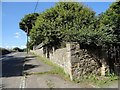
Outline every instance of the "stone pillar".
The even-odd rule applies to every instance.
[[[35,50],[36,46],[35,44],[33,47],[33,52]]]
[[[101,71],[101,76],[105,76],[105,64],[102,64]]]
[[[48,51],[47,50],[47,45],[45,48],[45,57],[47,58]]]
[[[44,57],[43,48],[42,46],[41,50],[42,54],[41,52],[42,56],[43,57]]]
[[[64,71],[70,75],[70,79],[73,80],[72,74],[71,61],[71,43],[66,43],[67,53],[67,61],[68,59],[67,64],[67,68],[64,68]]]
[[[53,58],[54,53],[55,51],[55,47],[52,47],[52,49],[49,53],[49,59],[52,60]]]
[[[80,45],[76,42],[72,42],[71,45],[71,69],[72,73],[71,71],[72,75],[72,79],[74,79],[78,78],[78,73],[80,70],[79,71],[80,67],[79,69],[80,64],[79,59],[79,55]]]
[[[55,49],[55,47],[52,47],[53,54],[52,52],[53,56],[54,55]]]
[[[80,47],[78,43],[76,42],[70,42],[72,43],[67,43],[66,45],[67,49],[68,63],[69,73],[71,80],[75,79],[76,77],[75,71],[76,71],[76,67],[74,67],[77,63],[77,66],[79,66],[79,59],[78,55]],[[78,67],[78,68],[79,68],[80,67]],[[76,73],[77,73],[78,72],[76,72]]]

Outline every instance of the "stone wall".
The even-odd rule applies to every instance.
[[[31,50],[29,51],[35,54],[40,56],[45,57],[43,53],[43,48],[36,50]]]
[[[75,79],[80,79],[80,77],[86,74],[95,74],[100,75],[101,66],[99,65],[98,60],[99,59],[97,59],[88,53],[87,49],[80,49],[80,45],[77,43],[72,43],[70,44],[71,46],[71,62],[72,66],[71,64],[72,68],[71,66],[72,72],[72,78]]]
[[[71,59],[70,52],[70,47],[68,47],[68,45],[64,48],[54,50],[56,49],[53,47],[52,46],[52,50],[51,48],[49,51],[47,47],[42,47],[41,49],[35,50],[33,50],[29,51],[37,55],[44,57],[48,59],[55,64],[63,68],[66,74],[67,72],[68,76],[69,74],[72,80],[71,69],[71,64],[70,57]]]
[[[80,79],[81,77],[82,76],[86,74],[94,74],[101,75],[101,72],[103,76],[105,73],[105,68],[107,67],[106,62],[102,57],[100,59],[97,54],[101,55],[98,50],[90,51],[86,49],[82,49],[78,43],[74,42],[75,43],[71,42],[73,43],[67,43],[65,48],[57,49],[55,51],[54,47],[50,50],[52,51],[47,50],[47,48],[46,47],[36,50],[30,51],[32,52],[43,57],[45,57],[49,59],[49,60],[55,64],[60,65],[58,66],[63,67],[65,72],[70,75],[71,80],[76,79]],[[49,54],[49,58],[48,56]],[[92,53],[93,52],[95,53]]]

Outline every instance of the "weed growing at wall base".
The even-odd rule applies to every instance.
[[[112,83],[112,81],[118,80],[118,76],[114,75],[116,74],[111,74],[108,72],[105,77],[101,76],[99,76],[92,74],[81,76],[81,79],[76,79],[71,82],[78,83],[84,83],[85,85],[85,83],[97,86],[102,87],[105,85]],[[26,75],[32,75],[30,74],[35,75],[50,74],[57,74],[63,77],[67,80],[71,81],[70,76],[64,72],[64,69],[54,64],[49,60],[43,57],[33,54],[33,55],[38,57],[39,59],[40,57],[40,61],[41,60],[47,64],[53,67],[53,69],[49,71],[34,73],[26,73]]]
[[[74,82],[79,83],[83,82],[87,82],[88,84],[92,84],[96,86],[103,87],[104,85],[111,84],[113,81],[118,80],[118,76],[114,75],[116,74],[110,74],[109,72],[109,77],[107,74],[104,78],[104,76],[99,76],[91,74],[89,75],[85,75],[80,78],[82,79],[75,79]]]

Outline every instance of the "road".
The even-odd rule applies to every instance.
[[[25,76],[24,77],[23,72],[31,73],[35,73],[48,71],[53,70],[53,67],[50,66],[46,64],[41,60],[37,57],[31,54],[30,54],[25,58],[26,55],[25,52],[16,52],[18,53],[13,53],[5,55],[4,56],[0,58],[0,77],[2,76],[2,80],[0,79],[0,88],[95,88],[90,85],[89,85],[82,83],[77,84],[69,81],[62,77],[58,75],[54,74],[50,74],[34,75],[29,75]],[[117,87],[118,84],[115,83],[114,88]],[[113,84],[111,85],[108,86],[110,89]],[[105,87],[107,87],[106,85]]]
[[[0,62],[2,62],[2,64],[0,64],[2,68],[2,88],[20,88],[24,85],[22,85],[23,83],[22,82],[24,77],[23,76],[23,68],[25,56],[25,53],[23,52],[15,52],[17,53],[13,53],[2,56],[2,59],[1,57]]]
[[[76,88],[80,88],[80,86],[73,83],[65,80],[61,77],[57,75],[48,74],[42,75],[33,75],[27,76],[27,77],[26,79],[24,75],[23,77],[23,72],[30,72],[34,73],[48,71],[52,69],[52,67],[48,65],[43,62],[38,58],[30,55],[31,56],[27,56],[26,60],[25,57],[25,53],[23,52],[16,52],[18,53],[13,53],[3,56],[0,60],[1,62],[2,60],[2,88],[48,88],[53,87],[58,88],[62,87],[60,88],[67,88],[71,87]],[[24,65],[25,63],[25,67]]]
[[[55,74],[52,74],[48,73],[50,74],[35,75],[27,75],[25,81],[25,88],[86,88],[91,87],[91,86],[79,84],[77,84],[65,79],[65,78],[59,75]],[[25,61],[25,65],[24,72],[32,73],[36,73],[41,72],[41,73],[43,72],[50,71],[54,69],[53,67],[45,63],[39,58],[29,53],[29,54],[26,59]]]

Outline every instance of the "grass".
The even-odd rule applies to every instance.
[[[59,66],[54,64],[49,60],[43,57],[33,54],[33,55],[38,57],[39,59],[40,57],[40,61],[41,60],[45,63],[53,67],[53,69],[48,71],[43,72],[33,73],[32,74],[36,75],[49,74],[57,74],[63,77],[65,77],[65,79],[70,80],[69,75],[65,73],[63,68],[59,67]],[[29,74],[31,74],[30,72]]]
[[[25,54],[26,58],[28,55],[26,52]]]
[[[42,61],[51,66],[54,68],[62,68],[54,64],[49,60],[45,58],[34,54],[36,56],[42,60]]]
[[[95,75],[91,74],[82,76],[81,79],[76,79],[72,81],[70,78],[70,76],[64,72],[64,69],[54,64],[49,60],[43,57],[33,54],[33,55],[38,57],[39,59],[40,57],[40,61],[41,60],[47,64],[53,67],[53,69],[49,71],[34,73],[26,73],[26,75],[31,75],[32,74],[36,75],[49,74],[57,74],[65,78],[66,80],[71,81],[75,83],[82,83],[87,84],[85,83],[89,84],[89,83],[94,85],[97,86],[102,87],[103,85],[112,83],[112,81],[117,80],[118,80],[118,76],[114,75],[116,74],[111,74],[108,72],[105,77]]]
[[[73,81],[77,83],[84,82],[86,82],[92,84],[96,86],[103,87],[104,85],[111,84],[113,81],[118,80],[118,76],[117,76],[114,74],[109,74],[109,77],[107,74],[104,78],[104,76],[99,76],[91,74],[87,75],[85,75],[80,78],[82,79],[77,79]]]

